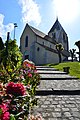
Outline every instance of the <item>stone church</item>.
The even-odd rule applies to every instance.
[[[50,30],[49,30],[48,34],[46,34],[37,29],[33,27],[28,24],[27,23],[20,38],[20,48],[23,55],[23,60],[26,59],[28,59],[32,61],[37,65],[45,64],[50,63],[59,63],[58,53],[55,46],[57,45],[55,44],[61,43],[63,45],[64,49],[62,52],[62,61],[66,61],[68,60],[69,52],[68,37],[65,31],[61,25],[58,19],[57,18],[54,24]]]

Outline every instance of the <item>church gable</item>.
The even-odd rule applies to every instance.
[[[58,20],[58,18],[56,21],[48,33],[48,34],[54,32],[55,29],[60,30],[61,25],[60,24]]]
[[[54,42],[54,40],[58,43],[62,43],[64,47],[65,50],[68,50],[68,39],[67,35],[65,31],[58,20],[58,18],[56,21],[48,33],[48,34],[53,40]]]
[[[67,33],[65,31],[58,20],[58,17],[57,19],[52,27],[48,33],[48,34],[51,38],[54,37],[55,39],[55,33],[58,32],[59,33],[60,31],[60,36],[62,31],[65,35]]]

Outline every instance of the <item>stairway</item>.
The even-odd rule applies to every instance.
[[[78,120],[78,119],[80,120],[80,80],[78,80],[78,78],[71,76],[64,72],[60,71],[57,69],[44,66],[37,66],[37,70],[41,77],[40,85],[37,87],[36,92],[36,96],[38,100],[38,106],[35,106],[32,112],[35,114],[41,114],[44,119],[45,120],[70,120],[68,119],[73,120]],[[77,102],[78,100],[78,104]]]

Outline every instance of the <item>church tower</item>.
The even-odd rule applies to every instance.
[[[68,41],[68,37],[65,31],[61,25],[58,19],[59,18],[57,18],[54,24],[48,33],[49,36],[58,43],[61,43],[63,45],[64,49],[68,51],[69,50]]]

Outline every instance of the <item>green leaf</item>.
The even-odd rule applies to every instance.
[[[0,116],[2,113],[2,109],[0,109]]]
[[[10,115],[10,120],[16,120],[13,114]]]

